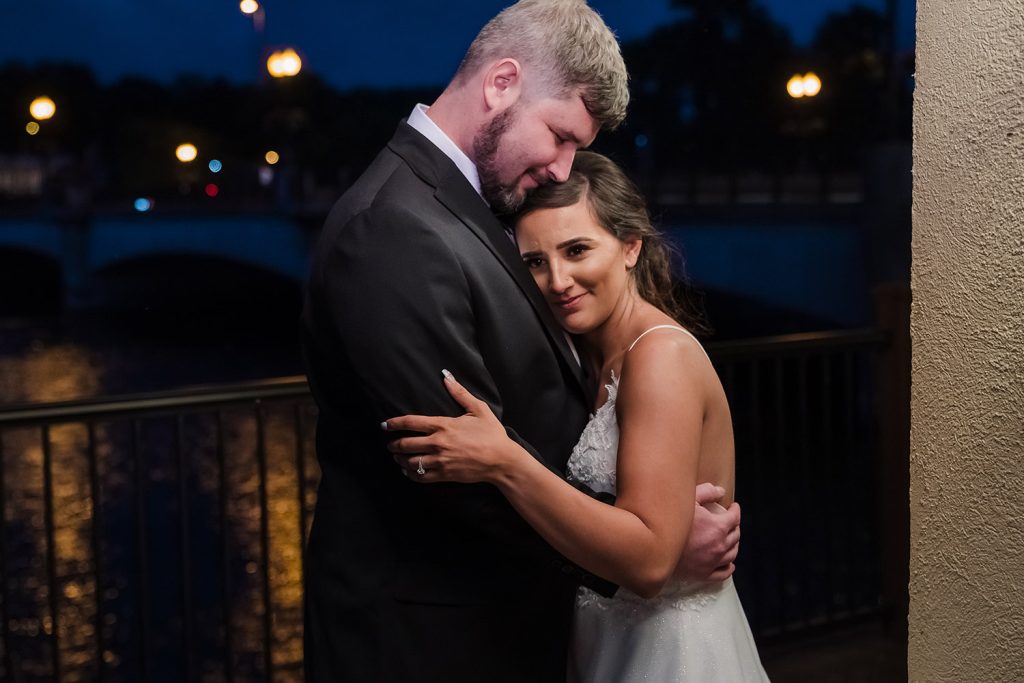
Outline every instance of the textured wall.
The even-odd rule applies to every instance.
[[[915,119],[913,253],[913,369],[911,459],[911,556],[909,673],[911,681],[1024,681],[1024,292],[1024,3],[1020,0],[919,0]]]

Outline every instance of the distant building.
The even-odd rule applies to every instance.
[[[36,157],[28,155],[6,156],[0,155],[0,196],[11,197],[31,197],[38,196],[42,193],[45,171],[43,161]]]

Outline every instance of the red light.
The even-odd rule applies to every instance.
[[[215,183],[211,183],[206,185],[205,190],[206,195],[210,197],[216,197],[219,192],[219,188]]]

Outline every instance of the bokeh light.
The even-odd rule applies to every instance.
[[[214,159],[209,162],[208,167],[210,171],[214,173],[218,173],[222,170],[223,166],[222,162],[216,159]]]
[[[813,97],[817,95],[821,91],[822,83],[819,77],[813,72],[809,72],[805,74],[794,74],[787,83],[787,92],[792,98]]]
[[[182,162],[185,163],[191,162],[195,160],[198,154],[196,146],[190,143],[183,143],[176,148],[175,154],[177,159]]]
[[[136,211],[141,212],[146,212],[152,209],[153,205],[153,201],[149,198],[139,197],[134,202],[134,207]]]
[[[271,151],[266,152],[265,157],[267,164],[272,165],[277,164],[280,159],[280,155],[274,150],[269,150]]]
[[[219,193],[219,188],[215,183],[210,183],[206,185],[205,190],[206,195],[210,197],[216,197]]]
[[[273,182],[274,174],[274,170],[268,166],[261,166],[258,170],[258,176],[259,182],[262,187],[268,187]]]
[[[40,129],[40,125],[35,121],[31,121],[26,124],[25,128],[26,132],[30,135],[36,135]]]
[[[29,111],[32,117],[37,120],[48,120],[54,116],[56,109],[55,103],[51,98],[44,96],[35,98],[30,104]]]
[[[822,84],[820,79],[814,72],[810,72],[804,75],[804,90],[805,96],[811,97],[815,96],[820,92]]]
[[[302,65],[302,60],[294,49],[290,48],[271,53],[267,60],[267,69],[269,74],[275,78],[283,78],[295,76],[301,71]]]
[[[804,84],[803,77],[799,75],[793,75],[789,80],[786,87],[789,95],[793,98],[800,98],[804,96]]]
[[[259,3],[255,0],[241,0],[239,7],[241,11],[245,14],[249,15],[253,14],[258,11],[260,7]]]

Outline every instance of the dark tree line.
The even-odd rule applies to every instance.
[[[798,161],[793,151],[797,144],[816,166],[831,169],[855,169],[862,150],[881,139],[910,138],[910,64],[897,61],[891,53],[891,28],[883,14],[860,6],[827,18],[808,48],[798,48],[762,6],[751,0],[672,0],[684,13],[681,19],[623,47],[631,74],[632,106],[625,126],[617,133],[599,138],[599,146],[639,173],[660,173],[678,169],[708,171],[760,170],[769,172],[790,170]],[[104,87],[82,66],[56,64],[29,68],[12,64],[0,69],[0,155],[32,154],[73,156],[83,161],[101,198],[180,193],[191,181],[173,155],[174,146],[187,140],[199,146],[202,160],[217,157],[226,167],[216,181],[241,192],[255,183],[255,173],[267,149],[279,150],[292,169],[300,169],[306,184],[338,188],[371,159],[415,101],[431,101],[438,89],[337,91],[312,73],[252,86],[187,76],[167,85],[131,78]],[[25,134],[27,102],[43,91],[58,101],[58,114],[36,137]],[[789,75],[812,70],[820,75],[825,86],[814,100],[792,100],[784,88]]]

